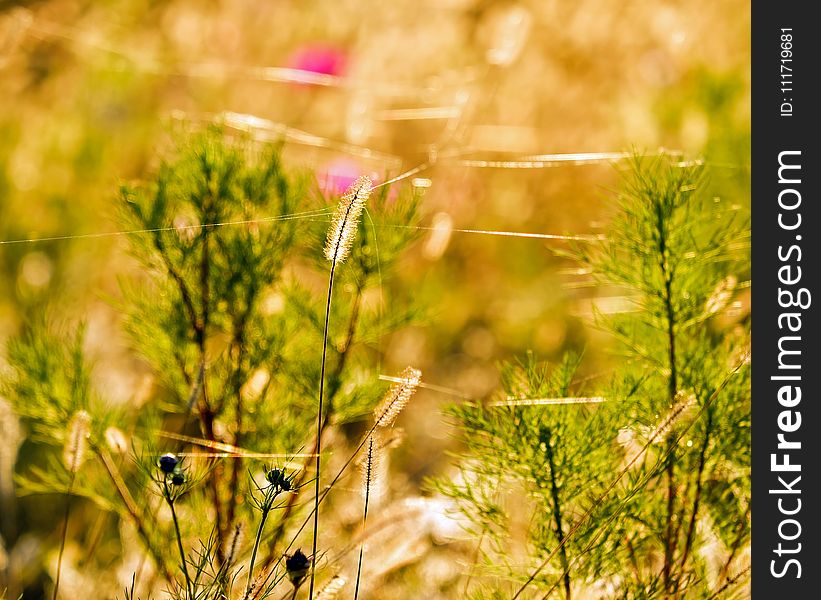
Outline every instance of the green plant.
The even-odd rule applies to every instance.
[[[312,600],[315,583],[315,568],[319,526],[319,512],[321,461],[322,446],[321,441],[322,432],[325,426],[325,416],[323,409],[327,360],[327,351],[333,291],[334,277],[337,268],[348,256],[359,226],[359,222],[367,200],[371,193],[372,183],[369,177],[363,176],[354,182],[342,198],[327,234],[324,252],[325,257],[331,264],[328,280],[327,298],[325,307],[317,416],[315,453],[316,457],[314,505],[314,519],[309,596]]]
[[[303,528],[295,528],[312,502],[317,520],[319,504],[343,473],[307,504],[303,489],[318,473],[322,431],[364,418],[381,395],[378,368],[380,337],[416,318],[416,311],[386,300],[383,286],[400,256],[416,237],[415,231],[391,225],[414,223],[418,200],[405,192],[389,199],[387,186],[372,195],[371,215],[346,227],[349,238],[358,237],[343,267],[337,254],[332,267],[346,294],[331,305],[318,303],[315,292],[322,256],[330,200],[313,192],[309,174],[285,169],[276,146],[227,139],[218,128],[191,135],[149,183],[121,187],[121,218],[130,231],[128,248],[143,272],[121,280],[121,297],[111,301],[120,310],[136,361],[150,369],[154,382],[147,394],[124,406],[114,406],[95,392],[93,369],[83,350],[82,330],[68,338],[50,323],[35,324],[8,345],[11,374],[3,389],[41,447],[46,466],[20,465],[19,490],[24,493],[61,493],[90,500],[97,508],[130,524],[175,598],[219,598],[228,593],[247,557],[245,597],[269,597],[286,575],[280,567],[286,534],[295,540]],[[66,424],[79,410],[88,413],[88,448],[96,460],[61,465],[56,449],[68,445]],[[291,458],[277,469],[264,467],[265,484],[256,483],[260,456]],[[325,407],[317,414],[311,402],[321,382]],[[245,540],[238,533],[256,522],[256,535]],[[364,303],[371,290],[380,291],[380,303]],[[116,539],[119,529],[110,524],[107,532]],[[314,420],[319,428],[310,436]]]
[[[626,314],[596,314],[597,325],[611,334],[620,360],[608,385],[599,390],[595,401],[561,399],[583,393],[581,384],[573,381],[577,359],[569,358],[553,370],[530,359],[517,367],[503,366],[504,401],[490,404],[472,403],[450,409],[463,431],[466,449],[460,481],[438,481],[437,487],[455,500],[481,542],[477,552],[486,556],[499,590],[508,590],[518,597],[530,590],[546,596],[558,587],[566,598],[598,586],[596,593],[625,598],[709,596],[728,582],[731,566],[749,542],[749,415],[748,322],[721,318],[749,270],[749,230],[738,209],[704,194],[703,168],[664,156],[653,160],[635,158],[626,176],[617,214],[605,238],[578,247],[570,256],[590,268],[600,284],[625,292],[636,309]],[[523,491],[531,507],[546,516],[523,526],[526,572],[510,556],[512,492]]]

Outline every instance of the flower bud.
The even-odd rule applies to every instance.
[[[278,468],[273,468],[266,473],[266,480],[273,485],[278,485],[283,476],[282,472]]]
[[[159,467],[164,473],[169,474],[174,473],[176,468],[179,463],[177,456],[171,453],[167,453],[159,458],[158,465]]]
[[[310,566],[311,561],[299,548],[293,553],[295,554],[286,557],[285,566],[290,581],[296,588],[300,585],[307,574]]]

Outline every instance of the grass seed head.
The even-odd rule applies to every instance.
[[[66,467],[71,473],[76,473],[85,458],[87,447],[87,440],[90,434],[91,416],[84,410],[79,410],[71,419],[69,423],[66,441],[63,456]]]
[[[394,383],[389,390],[381,403],[374,412],[375,424],[378,427],[388,427],[392,426],[398,416],[407,404],[415,392],[421,381],[421,371],[411,367],[407,367],[400,376],[401,382]]]
[[[104,435],[107,444],[111,451],[120,454],[125,454],[129,450],[129,445],[125,435],[118,427],[110,426],[105,430]]]
[[[330,582],[321,589],[316,597],[316,600],[332,600],[338,597],[339,594],[348,581],[344,577],[336,574],[330,581]]]
[[[692,415],[688,415],[697,404],[695,396],[689,393],[679,391],[676,396],[674,403],[667,414],[655,428],[650,431],[647,437],[650,443],[662,443],[674,430],[679,422]]]
[[[370,178],[366,176],[361,176],[350,186],[340,200],[327,235],[324,253],[325,257],[334,264],[341,263],[347,258],[356,235],[360,217],[372,189],[372,183]]]
[[[717,313],[724,309],[729,303],[737,287],[738,282],[736,277],[732,275],[728,275],[716,285],[712,293],[707,300],[705,306],[705,314],[709,316]]]
[[[373,434],[367,446],[367,451],[361,458],[359,463],[362,479],[361,491],[363,496],[369,498],[371,504],[377,504],[383,499],[389,489],[387,484],[389,459],[387,449],[386,440],[376,430]]]

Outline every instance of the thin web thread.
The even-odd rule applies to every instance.
[[[70,234],[37,238],[24,238],[8,240],[0,240],[0,246],[7,245],[30,244],[45,242],[91,239],[96,239],[161,232],[193,230],[205,228],[212,228],[231,226],[260,224],[293,220],[318,220],[315,218],[330,215],[329,208],[273,217],[266,217],[258,219],[240,220],[177,227],[175,226],[80,234]],[[453,228],[451,232],[501,237],[563,241],[594,242],[607,240],[606,236],[602,234],[557,234],[537,232],[525,232],[487,229]],[[436,227],[390,224],[376,224],[375,227],[386,227],[428,231],[435,231]],[[400,179],[396,179],[374,186],[374,189]],[[749,244],[739,244],[738,249],[748,248]]]
[[[5,245],[86,239],[94,239],[151,233],[193,230],[205,228],[213,228],[229,226],[258,224],[311,218],[330,214],[330,209],[324,208],[314,210],[269,217],[264,217],[256,219],[239,220],[182,226],[168,226],[164,227],[78,234],[70,234],[37,238],[25,238],[9,240],[0,240],[0,245]]]
[[[159,228],[141,229],[80,234],[70,234],[37,238],[24,238],[8,240],[0,240],[0,246],[5,245],[31,244],[46,242],[91,239],[98,239],[161,232],[190,230],[195,229],[260,224],[292,220],[316,220],[317,217],[330,215],[329,211],[324,210],[274,217],[237,221],[231,221],[179,227],[172,226]],[[572,241],[590,241],[602,240],[604,236],[583,234],[579,235],[568,235],[528,232],[470,229],[460,229],[454,228],[452,232],[459,233],[480,234],[494,236]],[[430,231],[436,229],[428,226],[392,225],[377,224],[376,227],[388,227]]]
[[[331,208],[322,208],[313,210],[255,219],[238,220],[182,226],[170,226],[154,228],[78,234],[69,234],[36,238],[23,238],[7,240],[0,240],[0,246],[30,243],[104,238],[162,232],[181,231],[230,226],[260,224],[292,220],[307,219],[330,215]],[[605,152],[539,155],[530,158],[537,159],[526,164],[538,164],[542,167],[552,167],[572,165],[578,166],[602,162],[612,162],[632,155],[625,153]],[[547,240],[574,241],[589,242],[604,240],[605,236],[598,234],[584,234],[568,235],[534,232],[525,232],[464,228],[453,228],[453,232],[517,238],[529,238]],[[425,171],[438,164],[439,159],[434,156],[429,160],[403,172],[396,176],[383,182],[373,185],[372,190],[402,181]],[[525,164],[518,161],[495,161],[461,160],[456,163],[466,167],[484,168],[488,167],[507,168],[522,168],[515,165]],[[397,225],[378,225],[384,227],[391,227],[431,231],[436,228],[425,226]],[[659,154],[671,154],[675,152],[660,150]]]

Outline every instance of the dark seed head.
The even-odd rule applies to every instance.
[[[283,478],[280,482],[280,486],[283,491],[289,491],[291,488],[291,482],[289,479]]]
[[[159,458],[158,464],[160,468],[164,473],[169,474],[173,473],[179,463],[179,460],[174,454],[168,453]]]
[[[266,478],[268,482],[274,485],[278,485],[282,477],[282,473],[278,468],[273,468],[266,473]]]
[[[178,485],[176,486],[183,485],[185,482],[185,477],[183,473],[177,472],[172,476],[171,483],[174,485]]]
[[[294,586],[299,586],[306,575],[309,569],[311,562],[299,548],[294,554],[286,557],[285,565],[288,576]]]

